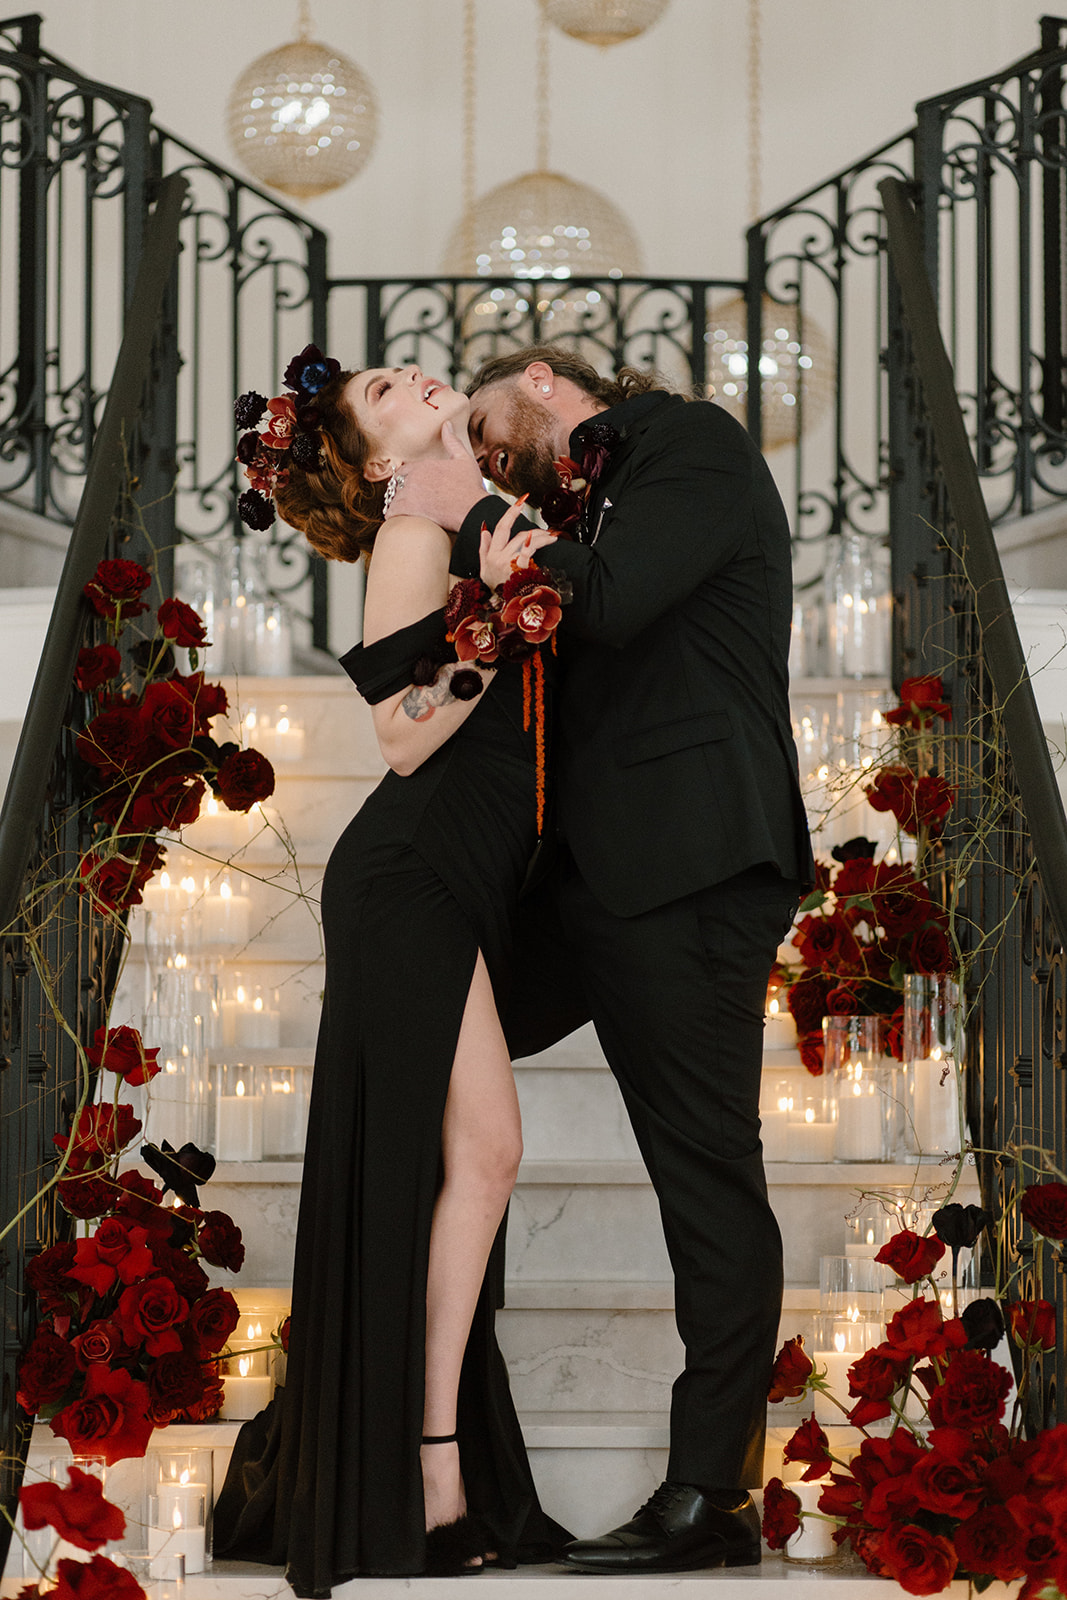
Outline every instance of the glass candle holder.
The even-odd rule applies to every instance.
[[[286,609],[276,600],[265,599],[255,602],[250,629],[253,672],[265,676],[288,676],[292,670],[292,628]]]
[[[261,1069],[263,1081],[263,1151],[265,1159],[295,1160],[302,1156],[306,1139],[310,1090],[310,1069],[305,1067],[279,1066]]]
[[[828,669],[832,675],[847,677],[885,676],[888,672],[890,633],[890,586],[886,542],[877,536],[858,533],[843,533],[828,541],[828,555],[825,576]]]
[[[763,1154],[765,1161],[784,1161],[789,1159],[789,1142],[788,1119],[794,1096],[793,1082],[787,1078],[781,1078],[764,1084],[761,1092],[760,1113]]]
[[[828,1478],[806,1482],[790,1482],[787,1488],[799,1498],[802,1513],[800,1529],[786,1542],[783,1553],[786,1560],[803,1564],[822,1565],[838,1559],[841,1551],[832,1539],[836,1524],[823,1518],[818,1512],[818,1502],[822,1492],[831,1482]]]
[[[788,1160],[806,1163],[828,1163],[834,1160],[834,1126],[832,1105],[824,1086],[797,1088],[792,1097],[792,1103],[787,1114]]]
[[[905,977],[903,1046],[905,1065],[905,1110],[904,1147],[906,1155],[940,1160],[946,1155],[958,1154],[962,1144],[958,1066],[962,1043],[959,1027],[959,990],[956,981],[943,975],[910,974]]]
[[[841,1255],[820,1257],[820,1309],[851,1322],[881,1320],[885,1282],[885,1268],[870,1257]]]
[[[896,1155],[895,1114],[898,1098],[895,1068],[881,1057],[879,1018],[874,1016],[824,1018],[824,1065],[835,1110],[835,1161],[889,1161]]]
[[[911,1226],[904,1220],[908,1210],[908,1197],[901,1192],[894,1197],[889,1194],[876,1199],[866,1198],[845,1218],[845,1255],[873,1259],[878,1252],[902,1226]]]
[[[219,1161],[259,1161],[263,1159],[263,1099],[260,1068],[244,1063],[223,1063],[214,1068],[215,1105],[214,1153]]]
[[[182,1556],[187,1574],[203,1571],[211,1548],[211,1515],[213,1504],[213,1452],[207,1448],[179,1450],[164,1448],[149,1451],[149,1520],[148,1551],[150,1558]]]
[[[248,943],[250,930],[251,897],[242,890],[228,871],[223,871],[201,899],[201,921],[204,942],[215,947],[238,947]]]
[[[850,1408],[856,1402],[849,1394],[848,1369],[861,1355],[881,1341],[885,1328],[880,1320],[856,1319],[826,1311],[813,1318],[813,1337],[810,1355],[816,1369],[825,1369],[830,1394],[814,1392],[814,1418],[821,1425],[845,1423],[847,1419],[840,1407]]]
[[[127,1556],[120,1562],[136,1579],[148,1600],[184,1600],[187,1591],[185,1583],[186,1563],[182,1554],[162,1551],[155,1556]]]
[[[225,1420],[246,1420],[257,1415],[270,1401],[273,1390],[271,1336],[276,1319],[275,1311],[264,1308],[248,1307],[242,1309],[240,1320],[220,1360],[219,1370],[224,1382],[224,1396],[219,1416]]]

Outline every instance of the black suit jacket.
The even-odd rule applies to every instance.
[[[560,626],[567,640],[555,780],[559,826],[589,887],[613,913],[629,917],[728,878],[757,863],[773,863],[786,878],[811,882],[813,865],[789,716],[787,661],[792,602],[791,550],[786,512],[766,464],[742,427],[721,407],[652,391],[596,415],[623,435],[594,491],[588,511],[590,544],[559,540],[539,558],[567,575],[575,591]],[[460,574],[477,572],[480,524],[494,525],[506,508],[502,498],[491,495],[474,506],[458,535],[452,566]],[[572,435],[571,454],[581,459],[581,428]]]

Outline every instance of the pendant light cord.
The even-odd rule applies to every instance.
[[[747,61],[748,93],[748,206],[750,223],[754,223],[760,215],[762,204],[761,166],[762,118],[762,45],[760,0],[748,0],[748,38]]]
[[[537,61],[536,84],[536,115],[537,137],[535,168],[540,172],[549,171],[549,22],[543,2],[538,8]]]

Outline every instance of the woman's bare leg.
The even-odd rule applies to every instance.
[[[512,1070],[485,963],[479,951],[460,1029],[442,1126],[443,1182],[435,1204],[430,1242],[427,1293],[424,1434],[436,1436],[454,1433],[461,1364],[492,1245],[514,1183],[522,1150],[520,1113]],[[457,1445],[424,1446],[421,1453],[427,1529],[454,1520],[466,1510]]]

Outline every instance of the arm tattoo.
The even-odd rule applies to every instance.
[[[449,703],[454,699],[449,688],[451,677],[458,667],[458,663],[446,663],[441,668],[432,684],[412,688],[401,703],[403,711],[412,720],[417,722],[429,721],[437,707]]]

